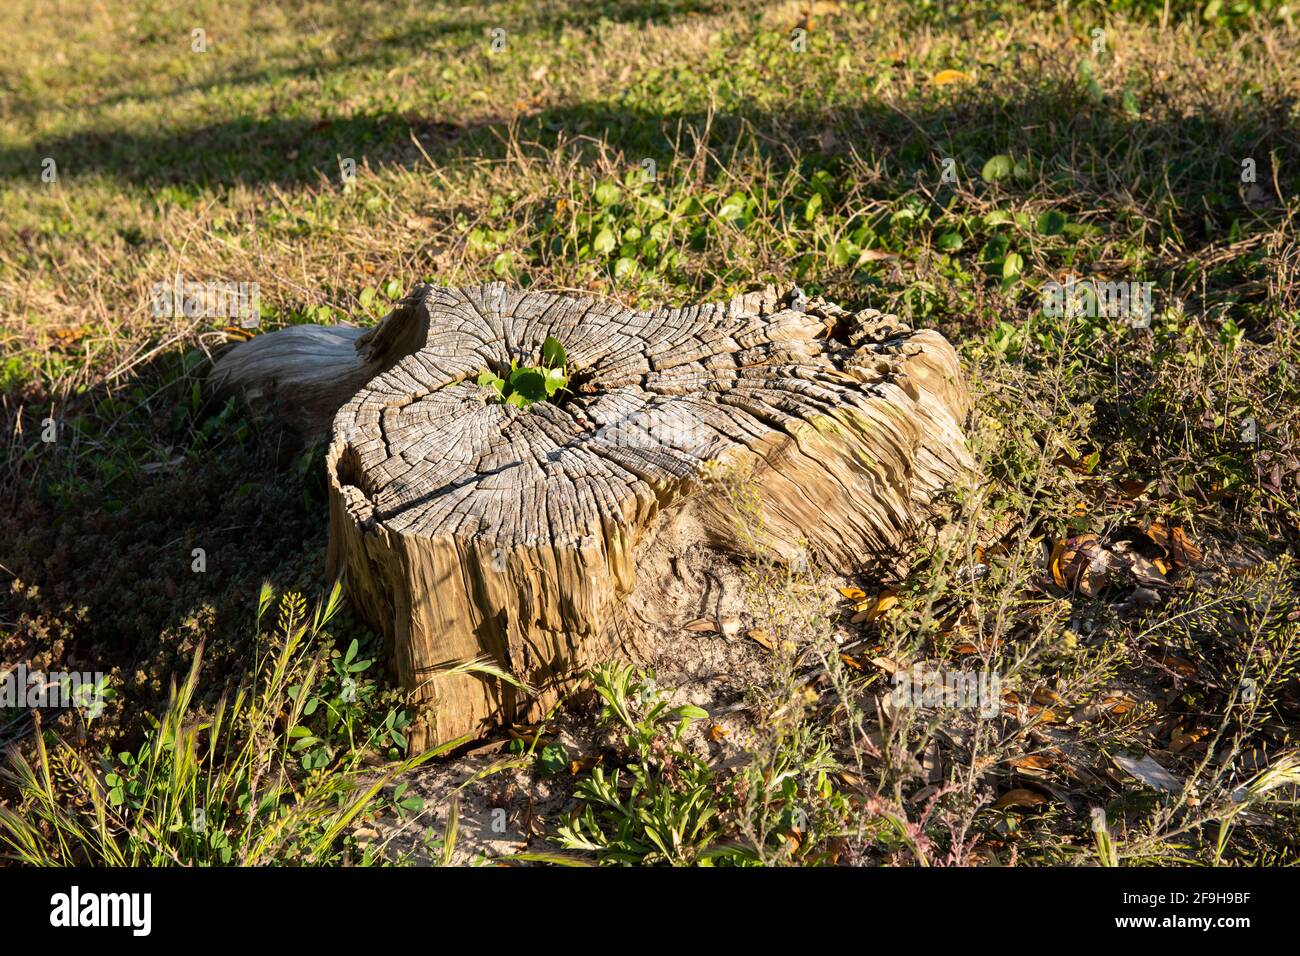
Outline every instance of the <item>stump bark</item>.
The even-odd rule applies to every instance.
[[[343,574],[348,595],[361,617],[385,637],[387,653],[401,683],[423,707],[412,738],[416,747],[538,716],[593,662],[621,653],[625,599],[637,586],[637,557],[666,517],[688,505],[716,547],[853,568],[903,548],[939,490],[971,468],[962,430],[969,403],[956,354],[938,332],[911,330],[894,317],[766,291],[722,303],[641,312],[566,296],[515,291],[498,284],[468,289],[418,288],[351,356],[338,349],[328,376],[312,378],[311,407],[298,416],[309,424],[338,402],[327,460],[330,494],[329,572]],[[536,363],[548,335],[566,348],[571,392],[523,409],[500,402],[493,389],[475,384],[480,372]],[[227,368],[225,381],[256,389],[268,375]],[[529,686],[527,692],[467,661],[481,661]]]
[[[348,325],[327,326],[315,325],[291,326],[244,342],[219,356],[209,374],[208,385],[216,394],[234,394],[255,410],[268,414],[303,437],[325,433],[338,409],[365,384],[423,345],[427,334],[427,313],[418,308],[420,289],[400,302],[379,325],[367,330]]]

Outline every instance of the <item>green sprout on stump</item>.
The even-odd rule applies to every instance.
[[[548,336],[542,345],[541,366],[520,366],[516,359],[512,359],[509,374],[504,378],[489,370],[482,372],[477,379],[478,386],[491,386],[503,402],[522,408],[552,398],[561,390],[567,390],[569,377],[565,369],[566,353],[560,342],[552,336]]]

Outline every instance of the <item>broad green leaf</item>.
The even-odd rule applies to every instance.
[[[982,169],[981,176],[987,183],[993,183],[1010,176],[1014,169],[1014,163],[1008,155],[999,154],[992,157],[986,162]]]
[[[598,204],[602,206],[608,206],[617,202],[621,194],[619,189],[613,182],[603,182],[597,186],[595,193],[595,198]]]
[[[518,369],[511,374],[509,382],[511,389],[511,398],[519,394],[528,403],[543,400],[547,397],[546,378],[542,370],[525,367]]]
[[[601,255],[610,253],[617,247],[618,243],[613,231],[606,226],[599,231],[594,240],[592,246],[593,250]]]
[[[1068,221],[1064,214],[1056,210],[1047,210],[1039,216],[1036,224],[1038,232],[1049,236],[1061,234]]]
[[[548,336],[545,340],[542,347],[542,363],[544,367],[551,369],[560,369],[566,364],[567,358],[565,349],[558,339],[553,336]]]

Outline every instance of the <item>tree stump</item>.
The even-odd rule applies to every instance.
[[[637,558],[666,516],[688,506],[718,548],[854,568],[903,548],[940,489],[971,468],[962,429],[969,403],[956,354],[938,332],[911,330],[895,318],[870,310],[852,314],[830,303],[766,291],[721,304],[644,311],[494,285],[464,289],[419,287],[369,340],[397,344],[348,357],[348,370],[331,378],[356,391],[335,415],[327,462],[330,491],[329,571],[344,574],[347,593],[361,617],[384,635],[388,656],[402,685],[422,705],[413,745],[444,741],[539,715],[591,664],[620,652],[625,599],[637,586]],[[475,384],[480,373],[536,364],[547,336],[566,348],[571,391],[523,409],[503,403],[492,389]],[[735,488],[749,488],[760,507],[747,520],[736,508]],[[492,668],[529,686],[526,692],[490,672]],[[467,661],[486,661],[490,668],[466,668]]]

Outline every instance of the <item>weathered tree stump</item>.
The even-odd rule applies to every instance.
[[[327,461],[330,490],[329,571],[344,573],[348,595],[361,616],[384,635],[395,674],[425,708],[413,742],[443,741],[539,714],[592,662],[618,654],[624,600],[637,586],[637,556],[664,515],[689,504],[717,547],[855,567],[903,547],[938,490],[971,467],[961,428],[969,404],[956,355],[943,337],[870,310],[853,314],[823,302],[781,301],[770,290],[721,304],[644,312],[558,295],[514,291],[498,284],[464,290],[419,287],[353,357],[340,356],[331,378],[355,392],[336,413]],[[475,379],[484,371],[536,363],[548,335],[567,348],[571,392],[523,409],[502,403]],[[490,674],[457,666],[481,658],[534,689],[527,694]],[[748,525],[735,506],[737,482],[752,490],[762,510]]]
[[[261,336],[228,351],[214,366],[211,382],[308,435],[334,424],[327,460],[330,493],[329,574],[342,573],[357,613],[385,637],[389,663],[423,708],[412,739],[416,747],[536,716],[590,664],[625,650],[625,600],[638,586],[637,563],[655,540],[670,542],[672,521],[702,530],[708,546],[739,553],[761,551],[787,561],[818,560],[842,569],[898,557],[941,487],[971,468],[961,427],[969,404],[956,355],[939,333],[913,330],[874,309],[851,314],[833,304],[765,291],[724,304],[641,312],[569,297],[512,291],[499,284],[462,290],[418,287],[376,328],[300,326]],[[567,348],[571,391],[524,409],[501,403],[493,390],[475,384],[480,372],[536,363],[548,335]],[[529,686],[525,691],[469,663],[479,660]]]

